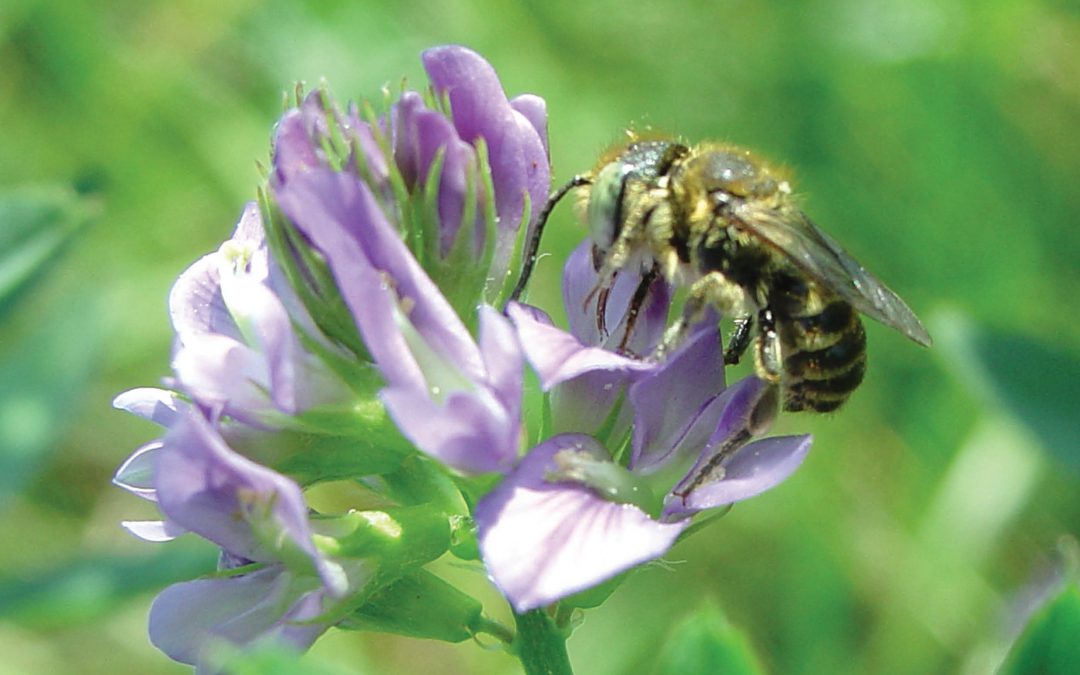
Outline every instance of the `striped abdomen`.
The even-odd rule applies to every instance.
[[[778,327],[782,344],[783,359],[784,409],[790,411],[811,410],[819,412],[829,412],[837,409],[861,383],[866,368],[865,333],[857,312],[852,306],[841,300],[832,298],[822,311],[814,314],[778,317]]]

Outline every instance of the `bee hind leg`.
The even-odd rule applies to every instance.
[[[735,365],[739,363],[750,343],[754,320],[753,316],[738,317],[734,321],[734,330],[724,352],[724,365]]]
[[[772,311],[766,308],[761,310],[758,314],[757,320],[759,328],[755,354],[755,369],[759,377],[773,384],[779,383],[782,375],[782,363],[781,346]]]

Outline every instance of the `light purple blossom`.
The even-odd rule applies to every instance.
[[[459,46],[443,46],[424,51],[422,59],[436,93],[448,96],[454,126],[461,138],[471,144],[482,138],[486,143],[493,185],[499,230],[491,275],[498,279],[507,271],[515,235],[519,229],[527,204],[531,213],[529,223],[533,223],[550,190],[550,173],[547,146],[546,106],[542,98],[526,94],[509,101],[492,66],[476,53]]]
[[[547,150],[545,103],[538,97],[526,94],[508,101],[493,67],[475,52],[461,46],[446,46],[424,51],[423,58],[436,99],[434,105],[418,92],[406,90],[383,118],[365,117],[355,105],[341,112],[323,90],[314,92],[280,120],[275,138],[273,184],[286,185],[308,171],[327,170],[349,174],[363,181],[372,198],[371,207],[379,207],[388,223],[402,235],[431,277],[469,287],[474,276],[486,302],[496,302],[508,285],[510,258],[522,226],[532,224],[551,184]],[[447,269],[425,255],[428,247],[446,259],[460,238],[472,243],[470,269],[463,269],[458,260]],[[474,308],[478,294],[465,293],[469,305],[453,304],[460,311]],[[449,117],[440,104],[444,96],[450,105]],[[434,203],[434,213],[426,212],[428,200]],[[406,199],[394,188],[399,180]],[[462,218],[472,219],[463,233]]]
[[[613,413],[610,406],[628,402],[627,423],[632,423],[631,453],[623,466],[613,460],[609,451],[588,435],[563,432],[536,447],[476,509],[480,548],[492,578],[518,611],[526,611],[590,587],[667,551],[695,513],[752,497],[776,485],[796,469],[810,447],[807,435],[751,441],[767,429],[775,413],[776,389],[753,377],[725,389],[719,335],[713,320],[700,327],[662,363],[647,362],[593,346],[551,327],[544,317],[519,305],[509,308],[530,362],[553,397],[570,384],[577,412],[564,414],[558,430],[568,432],[568,424],[581,423],[581,431],[595,433]],[[567,264],[567,312],[572,316],[592,289],[588,279],[591,266],[579,251]],[[604,335],[595,328],[595,318],[584,309],[575,326],[587,339],[610,342],[618,333]],[[646,309],[628,342],[638,339],[651,349],[658,337]],[[674,485],[664,480],[672,468],[686,473]],[[608,439],[617,445],[622,433],[616,424]]]
[[[326,589],[312,585],[310,579],[298,578],[283,565],[273,565],[238,576],[200,579],[174,584],[158,595],[151,606],[149,621],[149,634],[152,643],[171,658],[179,662],[198,666],[197,672],[215,672],[212,647],[221,642],[237,647],[249,647],[256,643],[266,641],[304,651],[331,626],[324,621],[318,621],[328,608]]]
[[[403,433],[423,451],[466,474],[509,470],[517,457],[521,434],[522,357],[515,332],[501,315],[489,308],[479,309],[478,341],[410,250],[394,209],[386,209],[378,180],[361,172],[335,167],[320,143],[327,110],[309,99],[299,110],[288,113],[278,125],[271,188],[275,201],[292,224],[324,256],[367,349],[387,384],[380,397]],[[460,210],[469,182],[460,173],[475,160],[474,142],[486,140],[501,232],[508,230],[511,240],[526,201],[546,192],[548,178],[544,138],[534,125],[542,122],[542,108],[535,100],[524,107],[532,116],[525,117],[508,102],[490,66],[473,52],[457,46],[426,51],[424,58],[437,93],[448,95],[453,113],[453,125],[440,113],[423,107],[420,96],[406,94],[395,107],[391,122],[396,164],[408,188],[424,180],[437,154],[443,157],[439,198],[443,244],[460,228]],[[369,141],[375,133],[369,125],[349,116],[340,127],[353,151],[365,154],[355,165],[382,167],[385,159]]]
[[[140,448],[117,472],[115,483],[157,504],[165,520],[124,523],[131,533],[151,541],[165,541],[190,530],[221,546],[225,568],[254,564],[253,571],[175,584],[161,593],[154,603],[150,624],[151,640],[172,658],[190,664],[201,663],[209,643],[220,639],[242,647],[256,640],[279,637],[303,649],[328,626],[307,621],[321,614],[324,604],[343,597],[365,577],[361,561],[336,562],[316,549],[307,508],[300,487],[289,479],[234,452],[200,410],[168,391],[146,388],[124,393],[113,404],[167,427],[163,437]]]
[[[173,366],[178,386],[203,406],[252,425],[273,428],[289,425],[291,416],[318,405],[347,400],[348,390],[321,361],[302,347],[292,322],[299,321],[310,326],[308,335],[319,335],[285,284],[274,278],[258,209],[254,203],[247,204],[234,233],[218,250],[200,259],[180,275],[171,292],[169,303],[176,339]]]

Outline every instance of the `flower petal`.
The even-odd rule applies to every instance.
[[[476,516],[481,553],[493,580],[518,612],[523,612],[549,603],[595,585],[643,562],[657,558],[668,550],[685,527],[685,523],[658,523],[634,506],[606,501],[590,490],[577,485],[546,483],[545,476],[552,468],[553,455],[562,450],[605,452],[592,438],[581,434],[565,434],[551,439],[533,449],[513,472],[477,505]]]
[[[410,388],[387,388],[380,393],[380,397],[394,421],[405,435],[422,450],[450,466],[469,474],[508,470],[516,457],[519,441],[520,421],[512,416],[490,395],[466,393],[453,393],[441,404],[424,391]]]
[[[467,177],[476,165],[476,153],[471,145],[460,139],[451,121],[438,112],[426,108],[420,95],[415,92],[406,92],[394,106],[394,158],[410,191],[427,180],[430,169],[439,152],[443,154],[438,196],[440,227],[440,251],[444,256],[450,251],[459,230],[469,187]],[[477,208],[475,226],[482,222],[483,208]],[[482,199],[482,190],[474,183],[475,199]],[[482,233],[478,232],[477,243],[482,243]]]
[[[178,416],[180,411],[188,406],[173,392],[163,389],[148,387],[142,387],[129,390],[118,395],[113,401],[113,407],[154,422],[161,426],[169,427]]]
[[[192,411],[176,423],[165,436],[164,445],[159,452],[155,483],[159,505],[165,515],[178,524],[214,542],[234,555],[260,562],[286,562],[318,573],[332,593],[339,594],[346,590],[341,573],[318,552],[313,543],[306,504],[299,486],[291,480],[232,451],[218,434],[200,414]]]
[[[112,480],[114,484],[134,494],[150,501],[156,501],[156,491],[154,487],[154,477],[156,473],[156,462],[157,456],[163,444],[160,440],[155,440],[141,446],[118,468]]]
[[[409,383],[415,387],[424,386],[424,379],[399,328],[390,320],[399,302],[407,310],[408,318],[430,347],[441,357],[472,378],[481,378],[484,372],[480,353],[464,325],[440,292],[423,271],[389,223],[366,186],[351,175],[319,169],[307,172],[275,187],[275,194],[282,209],[296,225],[326,256],[342,294],[352,313],[368,348],[391,384]]]
[[[527,194],[531,204],[531,221],[535,221],[541,206],[546,200],[550,184],[550,172],[544,134],[538,133],[537,106],[535,102],[523,103],[529,114],[523,114],[510,105],[493,67],[478,54],[461,46],[451,45],[430,49],[421,54],[425,69],[436,92],[449,98],[454,125],[462,139],[473,144],[482,137],[487,145],[500,229],[516,231],[522,218]],[[513,246],[513,237],[499,237],[493,265],[497,271],[504,268]]]
[[[608,294],[604,318],[606,334],[600,335],[598,316],[597,287],[600,278],[593,265],[591,240],[585,240],[571,253],[564,267],[563,278],[563,299],[571,332],[583,343],[590,346],[601,346],[611,350],[619,349],[624,340],[630,302],[641,280],[641,275],[628,273],[618,274]],[[624,345],[626,353],[648,355],[659,343],[665,329],[670,301],[670,286],[658,279],[650,288],[633,327],[633,333]]]
[[[121,526],[135,536],[145,541],[156,543],[170,541],[187,532],[187,530],[169,521],[122,521]]]
[[[633,452],[629,468],[645,471],[664,463],[682,451],[698,452],[714,431],[723,408],[709,404],[725,390],[724,365],[719,332],[714,323],[698,331],[657,369],[639,378],[629,389],[629,396],[634,412]]]
[[[514,327],[505,317],[492,307],[486,305],[479,308],[479,332],[478,343],[487,372],[487,380],[499,399],[507,408],[510,415],[515,418],[520,416],[523,381],[524,356]]]
[[[781,483],[795,471],[808,453],[812,439],[810,435],[773,437],[752,442],[736,451],[725,464],[722,478],[689,487],[687,492],[680,496],[678,489],[665,500],[664,515],[677,517],[747,499],[762,493]]]
[[[311,621],[323,612],[323,598],[321,592],[297,581],[283,566],[274,566],[236,577],[201,579],[172,585],[157,596],[150,610],[149,631],[152,643],[174,660],[192,665],[201,664],[206,656],[205,649],[212,640],[222,640],[243,647],[257,640],[274,638],[299,650],[307,649],[329,626],[325,624]]]
[[[558,384],[592,371],[608,371],[628,373],[649,371],[655,364],[623,356],[598,347],[588,347],[572,335],[553,326],[537,319],[535,314],[512,302],[508,308],[508,315],[515,324],[526,357],[541,379],[542,388],[546,391]]]

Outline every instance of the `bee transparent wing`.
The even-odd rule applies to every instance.
[[[834,292],[861,312],[897,330],[921,345],[930,346],[932,340],[925,328],[906,303],[847,253],[841,245],[819,229],[801,212],[795,209],[779,212],[774,210],[746,206],[737,213],[748,230],[784,254],[815,280]]]

